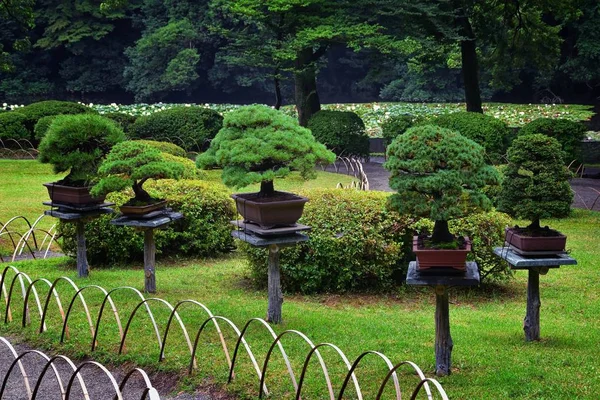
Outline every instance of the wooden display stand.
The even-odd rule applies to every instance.
[[[155,211],[142,216],[134,216],[136,217],[121,215],[110,223],[119,226],[128,226],[144,232],[144,250],[145,292],[150,293],[156,293],[155,260],[156,249],[154,237],[154,230],[164,228],[173,221],[183,218],[183,214],[167,209]]]
[[[232,231],[232,236],[249,244],[255,247],[267,247],[269,251],[268,262],[268,305],[266,321],[271,323],[278,324],[282,322],[282,309],[283,297],[280,278],[280,248],[284,247],[293,246],[301,242],[309,240],[308,236],[300,232],[309,231],[310,227],[299,224],[290,227],[269,229],[262,229],[258,225],[241,221],[232,221],[232,224],[239,229]]]
[[[425,270],[420,270],[416,267],[418,262],[414,261],[409,264],[406,280],[406,285],[423,286],[430,286],[435,289],[436,299],[435,324],[435,344],[436,376],[446,376],[451,374],[451,355],[453,347],[453,343],[450,330],[448,288],[456,286],[477,286],[480,282],[480,277],[478,267],[475,262],[467,262],[465,271],[461,271],[446,267],[442,268],[432,268]]]
[[[52,209],[44,211],[45,215],[57,218],[66,223],[76,223],[77,255],[77,271],[80,278],[89,276],[89,265],[87,259],[87,252],[85,234],[85,223],[102,215],[109,214],[115,212],[110,208],[115,203],[104,203],[85,206],[81,206],[51,202],[43,202],[44,205],[52,207]]]
[[[519,254],[509,247],[499,247],[494,249],[494,253],[498,256],[507,261],[513,270],[528,270],[527,299],[527,305],[523,328],[526,341],[535,341],[540,340],[540,310],[541,304],[539,286],[539,276],[544,275],[552,268],[558,268],[562,265],[576,265],[577,261],[566,254],[550,255],[527,255]]]

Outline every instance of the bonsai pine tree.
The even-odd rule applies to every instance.
[[[114,145],[125,140],[125,136],[121,128],[111,120],[94,114],[82,114],[78,115],[59,115],[54,118],[39,146],[39,161],[52,164],[55,173],[63,173],[69,171],[68,175],[59,183],[71,186],[87,186],[96,175],[98,168],[104,157]]]
[[[508,164],[506,168],[501,192],[499,196],[499,209],[517,218],[528,219],[532,223],[526,228],[533,232],[540,231],[540,218],[564,217],[569,215],[573,198],[573,194],[568,181],[571,175],[563,161],[564,157],[560,143],[554,138],[541,134],[532,134],[517,137],[508,151]]]
[[[98,170],[101,179],[91,190],[92,195],[97,196],[119,191],[132,187],[135,197],[128,202],[129,205],[150,204],[158,200],[152,198],[149,193],[144,190],[143,185],[148,179],[177,179],[183,175],[185,168],[183,164],[165,156],[160,150],[138,141],[126,141],[114,146]]]
[[[222,179],[227,186],[241,188],[254,183],[261,183],[259,197],[268,197],[275,194],[273,180],[287,176],[292,170],[299,171],[303,179],[313,178],[315,174],[314,166],[318,162],[332,163],[336,156],[315,140],[310,130],[299,126],[295,119],[266,106],[254,105],[240,108],[226,115],[223,127],[212,141],[209,150],[197,157],[197,165],[201,168],[218,166],[223,168]]]
[[[467,212],[475,207],[486,210],[491,207],[491,202],[480,190],[483,186],[497,182],[498,178],[496,170],[484,162],[484,148],[471,140],[453,131],[431,125],[412,127],[394,140],[387,150],[387,161],[383,166],[391,172],[390,187],[398,192],[390,197],[390,206],[400,212],[429,218],[435,221],[433,233],[431,239],[433,243],[453,242],[454,238],[448,228],[448,220],[464,216]]]

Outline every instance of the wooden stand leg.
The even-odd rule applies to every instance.
[[[153,229],[148,229],[144,231],[144,261],[145,283],[145,291],[149,293],[156,293],[155,268],[155,256],[156,250]]]
[[[77,269],[79,277],[88,277],[89,273],[89,267],[87,259],[87,255],[85,235],[85,225],[83,221],[79,220],[76,223],[77,252]]]
[[[453,348],[453,344],[450,332],[448,291],[446,286],[438,286],[435,288],[436,294],[435,330],[436,337],[435,342],[436,372],[436,376],[446,376],[451,374],[451,353]]]
[[[280,278],[279,247],[276,245],[269,245],[268,270],[268,304],[267,321],[276,324],[282,323],[282,310],[283,296],[281,288]]]
[[[526,341],[535,341],[540,339],[540,308],[541,304],[539,290],[539,270],[533,268],[528,271],[527,302],[526,316],[524,320],[523,330],[524,330]]]

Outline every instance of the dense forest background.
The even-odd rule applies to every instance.
[[[306,102],[318,91],[318,102],[416,101],[421,102],[463,101],[476,98],[510,102],[560,102],[597,103],[600,95],[600,2],[594,0],[417,0],[410,1],[374,0],[359,1],[335,0],[134,0],[103,3],[98,0],[0,0],[0,101],[22,104],[49,98],[99,103],[163,102],[292,103]]]

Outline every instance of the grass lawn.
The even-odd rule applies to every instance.
[[[552,270],[540,279],[541,299],[541,342],[524,343],[522,324],[525,311],[527,273],[517,272],[514,280],[504,285],[473,290],[451,290],[450,318],[454,343],[452,375],[440,380],[451,399],[595,399],[600,391],[600,368],[597,361],[600,353],[600,280],[596,279],[600,265],[600,213],[576,209],[570,219],[542,221],[568,235],[568,247],[580,265]],[[284,324],[273,328],[278,332],[288,329],[303,331],[315,343],[330,342],[339,346],[352,362],[363,351],[376,350],[387,354],[394,363],[406,360],[415,361],[430,377],[434,368],[434,296],[432,290],[401,287],[389,295],[326,295],[312,296],[286,295],[283,310]],[[248,284],[245,260],[237,252],[221,259],[187,260],[159,260],[157,271],[157,296],[173,303],[185,299],[193,299],[204,303],[216,314],[226,316],[240,327],[251,317],[265,317],[267,292],[252,289]],[[158,352],[148,320],[140,310],[127,341],[127,355],[115,356],[118,346],[118,334],[111,311],[105,310],[99,340],[99,348],[94,357],[102,361],[117,362],[134,361],[145,367],[180,373],[186,368],[190,358],[183,337],[176,328],[167,345],[166,358],[161,364],[157,362]],[[79,286],[97,284],[108,289],[128,285],[139,288],[143,286],[142,262],[127,269],[92,270],[89,280],[77,279],[71,262],[65,259],[15,263],[16,267],[35,278],[42,277],[50,279],[65,275],[75,280]],[[183,386],[206,383],[206,379],[221,384],[226,381],[226,362],[211,328],[200,340],[198,355],[199,368],[192,378],[184,379]],[[81,311],[81,304],[77,303],[70,325],[71,338],[59,350],[81,356],[89,353],[90,335]],[[56,345],[60,335],[59,318],[55,303],[51,304],[47,332],[38,336],[34,304],[30,301],[33,325],[23,332],[31,340],[45,346]],[[274,353],[274,364],[270,364],[267,380],[273,398],[291,398],[291,384],[279,355]],[[247,357],[242,357],[233,383],[226,388],[235,393],[252,397],[257,393],[258,384]],[[357,374],[366,398],[374,398],[376,387],[386,373],[373,357],[360,367]],[[47,170],[41,169],[37,179],[34,164],[21,164],[22,168],[6,169],[4,160],[0,165],[0,202],[14,189],[7,182],[6,172],[19,173],[33,181],[41,182],[50,177]],[[311,363],[306,383],[306,398],[326,398],[326,388],[317,363]],[[272,339],[257,325],[249,330],[247,339],[261,365]],[[289,335],[283,342],[298,376],[308,349],[298,340]],[[206,316],[190,306],[183,306],[181,315],[192,337]],[[115,299],[123,319],[137,303],[131,294],[117,292]],[[323,350],[323,354],[332,375],[343,377],[343,367],[334,351]],[[30,200],[21,207],[26,211],[41,201],[44,192],[38,192],[37,183],[35,192],[22,189],[21,196]],[[91,289],[85,293],[93,315],[97,315],[101,294]],[[58,286],[65,309],[74,291],[63,283]],[[169,311],[153,303],[159,325],[164,327]],[[0,326],[0,334],[20,332],[19,322]],[[21,311],[16,306],[13,310],[15,321],[19,321]],[[224,329],[227,337],[232,341],[234,333]],[[0,316],[4,316],[4,301],[0,305]],[[338,177],[328,177],[329,183],[336,181]],[[48,293],[40,284],[39,292]],[[10,212],[19,211],[11,205]]]

